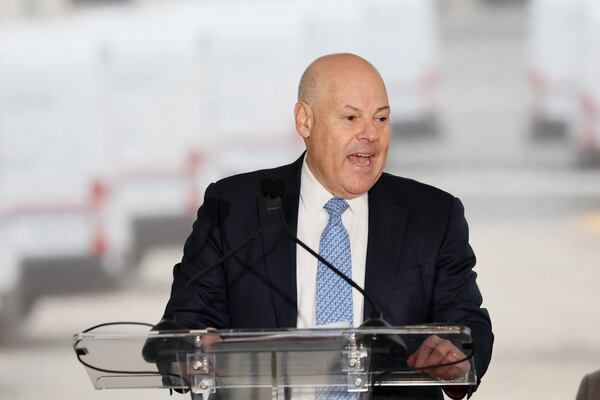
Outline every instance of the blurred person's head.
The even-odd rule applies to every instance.
[[[308,167],[317,180],[334,196],[347,199],[354,198],[370,190],[382,173],[386,163],[391,131],[389,121],[390,109],[385,85],[378,71],[367,61],[353,54],[333,54],[318,58],[309,65],[302,76],[299,87],[298,100],[294,108],[296,128],[303,139],[307,150],[306,159]]]

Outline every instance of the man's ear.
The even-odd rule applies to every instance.
[[[308,139],[312,130],[313,126],[313,115],[312,111],[310,107],[306,102],[302,101],[298,101],[295,105],[294,110],[296,130],[303,139]]]

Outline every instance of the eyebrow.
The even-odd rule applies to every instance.
[[[347,107],[352,109],[357,112],[362,112],[362,110],[356,107],[347,104],[347,105],[343,106],[346,108]],[[388,110],[391,108],[388,106],[384,106],[377,108],[376,113],[380,112],[384,110]]]

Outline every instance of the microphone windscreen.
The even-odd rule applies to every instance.
[[[278,198],[283,196],[285,185],[283,181],[279,180],[275,180],[273,181],[272,182],[272,187],[271,191],[272,195],[272,198]]]
[[[270,199],[274,199],[282,197],[284,191],[285,185],[283,181],[279,180],[274,180],[270,178],[265,178],[260,181],[262,195]]]
[[[268,197],[272,197],[273,186],[273,182],[271,178],[265,178],[260,181],[261,189],[263,196]]]

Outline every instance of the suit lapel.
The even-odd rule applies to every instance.
[[[365,277],[365,290],[372,298],[376,305],[383,314],[384,320],[388,314],[387,309],[395,281],[394,277],[399,266],[401,248],[403,243],[408,213],[394,196],[386,190],[385,180],[387,176],[383,175],[369,193],[369,219],[367,253]],[[373,309],[365,300],[364,307],[364,319],[368,318]]]
[[[368,239],[365,278],[365,289],[386,319],[389,298],[395,283],[394,277],[400,264],[400,254],[403,243],[408,213],[399,200],[386,190],[386,177],[384,174],[369,192],[369,216]],[[296,326],[297,314],[296,249],[296,245],[285,233],[279,217],[276,213],[265,214],[265,201],[261,197],[258,202],[259,208],[259,217],[261,222],[266,224],[261,236],[264,259],[271,285],[270,292],[278,327],[283,328]],[[271,178],[283,181],[286,185],[282,198],[282,210],[288,226],[296,236],[300,186],[300,180],[303,155],[296,162],[282,168]],[[372,310],[369,304],[365,300],[364,307],[364,319],[368,318]]]
[[[278,327],[283,328],[296,326],[297,314],[296,261],[296,246],[292,239],[288,237],[284,230],[278,213],[274,212],[266,214],[264,198],[259,198],[259,219],[265,225],[262,235],[262,242],[264,259],[270,281],[270,293]],[[303,157],[295,162],[280,169],[278,174],[271,178],[279,180],[285,184],[282,200],[282,209],[287,225],[292,233],[296,234],[300,187],[300,176]]]

